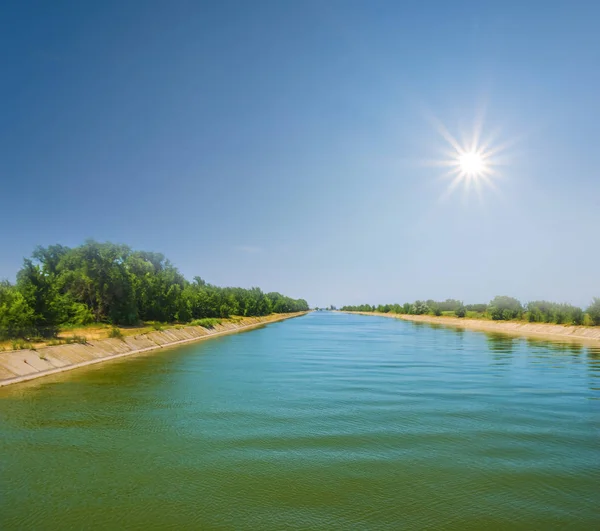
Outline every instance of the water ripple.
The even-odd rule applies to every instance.
[[[0,529],[374,529],[600,529],[600,350],[443,328],[379,318],[318,313],[251,332],[112,363],[0,390]]]

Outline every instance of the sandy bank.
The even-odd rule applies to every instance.
[[[0,353],[0,387],[74,369],[85,366],[148,351],[229,334],[262,326],[271,323],[303,315],[309,312],[300,312],[288,314],[279,314],[262,317],[243,317],[239,322],[225,321],[212,329],[208,329],[198,326],[186,326],[148,333],[136,336],[127,336],[120,339],[103,339],[82,344],[69,344],[44,347],[37,350],[20,350]]]
[[[388,314],[373,312],[346,312],[350,313],[359,313],[365,315],[378,315],[383,317],[396,318],[409,321],[429,323],[475,330],[501,333],[519,336],[536,337],[551,340],[565,340],[600,346],[600,327],[594,327],[574,326],[540,323],[515,322],[511,321],[496,321],[477,319],[471,319],[441,316],[439,317],[427,315],[408,315]]]

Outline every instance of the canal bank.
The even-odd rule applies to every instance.
[[[287,314],[277,314],[260,317],[245,317],[235,321],[225,321],[209,329],[199,326],[182,326],[134,336],[103,339],[82,344],[77,343],[43,347],[37,350],[25,349],[0,353],[0,387],[70,370],[81,367],[145,352],[252,329],[272,323],[304,315],[309,312],[298,312]]]
[[[565,340],[595,346],[600,346],[600,327],[562,325],[545,323],[533,323],[514,321],[499,321],[450,317],[442,316],[397,314],[374,312],[343,312],[364,315],[372,315],[391,318],[395,318],[407,321],[418,322],[462,328],[479,331],[501,333],[510,335],[531,337],[556,341]]]

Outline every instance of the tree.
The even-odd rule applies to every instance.
[[[35,314],[33,309],[28,304],[24,296],[14,287],[5,281],[0,283],[0,339],[7,339],[13,337],[24,337],[33,333],[35,324]]]
[[[488,310],[493,320],[508,320],[520,317],[523,311],[522,305],[517,299],[506,296],[497,296],[489,303]]]
[[[59,306],[58,293],[54,281],[53,275],[49,274],[43,267],[35,263],[29,259],[25,259],[23,267],[19,272],[17,276],[17,288],[25,303],[32,311],[32,326],[37,329],[38,334],[44,336],[51,336],[55,333],[60,320],[59,317]]]
[[[191,284],[162,254],[144,251],[134,251],[128,246],[110,243],[100,243],[89,240],[79,247],[69,248],[58,245],[36,248],[31,259],[26,259],[17,276],[17,283],[15,287],[6,282],[0,284],[0,335],[7,337],[53,335],[60,325],[69,324],[82,325],[93,321],[132,325],[140,321],[183,322],[206,317],[227,317],[231,315],[260,316],[269,314],[274,311],[284,313],[309,310],[308,303],[302,299],[293,299],[277,293],[266,295],[258,288],[245,289],[213,286],[196,276]]]
[[[594,325],[600,325],[600,298],[596,297],[592,301],[591,305],[587,308],[587,312],[590,316]]]
[[[426,302],[425,302],[418,300],[413,304],[411,313],[416,315],[420,315],[429,313],[430,309]]]

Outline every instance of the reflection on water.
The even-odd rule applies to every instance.
[[[535,338],[526,338],[527,344],[532,350],[539,351],[551,351],[569,354],[579,355],[585,352],[586,347],[580,343],[563,340],[561,341],[551,341]]]
[[[518,339],[507,335],[490,333],[486,333],[487,340],[488,342],[488,346],[491,351],[510,354],[513,352],[514,346]]]
[[[586,350],[587,356],[590,360],[595,361],[599,361],[600,359],[600,348],[594,347],[588,347]],[[597,366],[596,362],[593,364]]]
[[[374,317],[320,312],[255,331],[101,365],[0,390],[0,529],[7,529],[333,529],[597,529],[600,476],[600,349]]]

